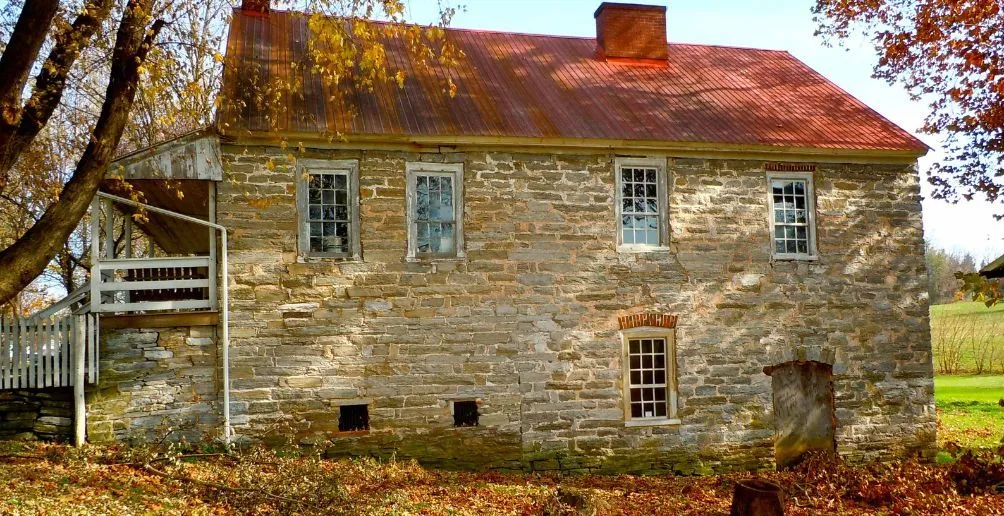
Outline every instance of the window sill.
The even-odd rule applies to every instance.
[[[812,262],[819,261],[819,256],[814,254],[812,255],[773,255],[772,258],[773,261],[789,261],[793,262],[798,261]]]
[[[455,256],[407,256],[404,261],[411,263],[426,263],[449,262],[462,262],[466,261],[466,256],[462,254]]]
[[[617,245],[616,251],[620,253],[639,253],[662,252],[669,252],[670,248],[667,246],[644,246],[625,244]]]
[[[631,419],[624,422],[625,427],[641,427],[664,426],[682,425],[681,419],[677,418],[653,418],[651,419]]]
[[[348,263],[363,263],[363,259],[361,257],[357,257],[334,255],[326,256],[328,255],[297,255],[297,263],[321,263],[325,262]]]

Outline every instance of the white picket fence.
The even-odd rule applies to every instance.
[[[35,318],[0,318],[0,389],[26,389],[68,386],[73,384],[74,355],[79,339],[83,339],[85,352],[85,379],[87,383],[97,383],[99,370],[98,351],[99,331],[97,314],[86,313],[59,317]]]

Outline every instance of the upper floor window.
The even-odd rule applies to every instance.
[[[814,224],[814,206],[811,175],[789,175],[779,176],[771,175],[768,179],[770,187],[769,199],[772,230],[772,250],[774,258],[787,259],[810,259],[815,257],[816,251]]]
[[[641,327],[622,331],[624,354],[624,381],[626,421],[629,426],[667,424],[679,423],[677,412],[677,403],[674,329]]]
[[[358,211],[358,165],[356,161],[346,160],[327,161],[321,160],[301,160],[299,164],[297,190],[299,218],[299,250],[302,255],[309,256],[360,259]]]
[[[617,200],[616,204],[618,231],[618,248],[622,250],[643,250],[664,247],[668,244],[667,185],[664,159],[619,158],[615,160],[617,179]]]
[[[407,181],[408,251],[407,255],[409,259],[424,258],[452,258],[464,256],[463,243],[463,164],[407,163],[406,168]]]

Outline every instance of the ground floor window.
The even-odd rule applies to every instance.
[[[345,432],[352,431],[361,431],[369,429],[368,405],[362,404],[356,405],[343,405],[339,407],[339,416],[338,423],[339,431]]]
[[[625,418],[628,424],[657,424],[677,422],[677,406],[675,368],[675,342],[673,330],[662,328],[636,328],[622,331],[623,343],[625,410]]]
[[[477,401],[471,400],[467,400],[461,401],[459,400],[452,402],[452,408],[454,420],[454,426],[461,427],[469,427],[478,426],[479,422],[479,413]]]

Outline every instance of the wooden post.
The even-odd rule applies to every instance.
[[[87,316],[74,316],[73,363],[73,388],[74,410],[74,445],[80,447],[85,443],[86,433],[85,374],[85,354],[87,335]]]
[[[124,245],[124,258],[132,258],[132,216],[128,214],[124,214],[124,233],[123,237]]]
[[[126,258],[132,258],[133,253],[132,238],[133,221],[131,214],[125,213],[123,220],[124,228],[123,226],[124,256]],[[124,293],[124,303],[131,303],[131,291],[127,290]]]
[[[210,257],[209,261],[208,274],[209,284],[208,293],[211,309],[218,310],[217,289],[217,250],[216,229],[212,227],[208,228],[209,244],[209,251]],[[216,187],[215,182],[210,181],[208,186],[209,190],[208,201],[208,214],[209,222],[215,224],[216,222]]]
[[[115,259],[114,225],[114,207],[112,201],[108,200],[104,200],[105,212],[105,257],[109,259]]]
[[[91,203],[91,231],[91,276],[90,295],[91,311],[97,313],[100,308],[101,301],[100,282],[101,284],[99,261],[100,263],[100,198],[95,196]]]

